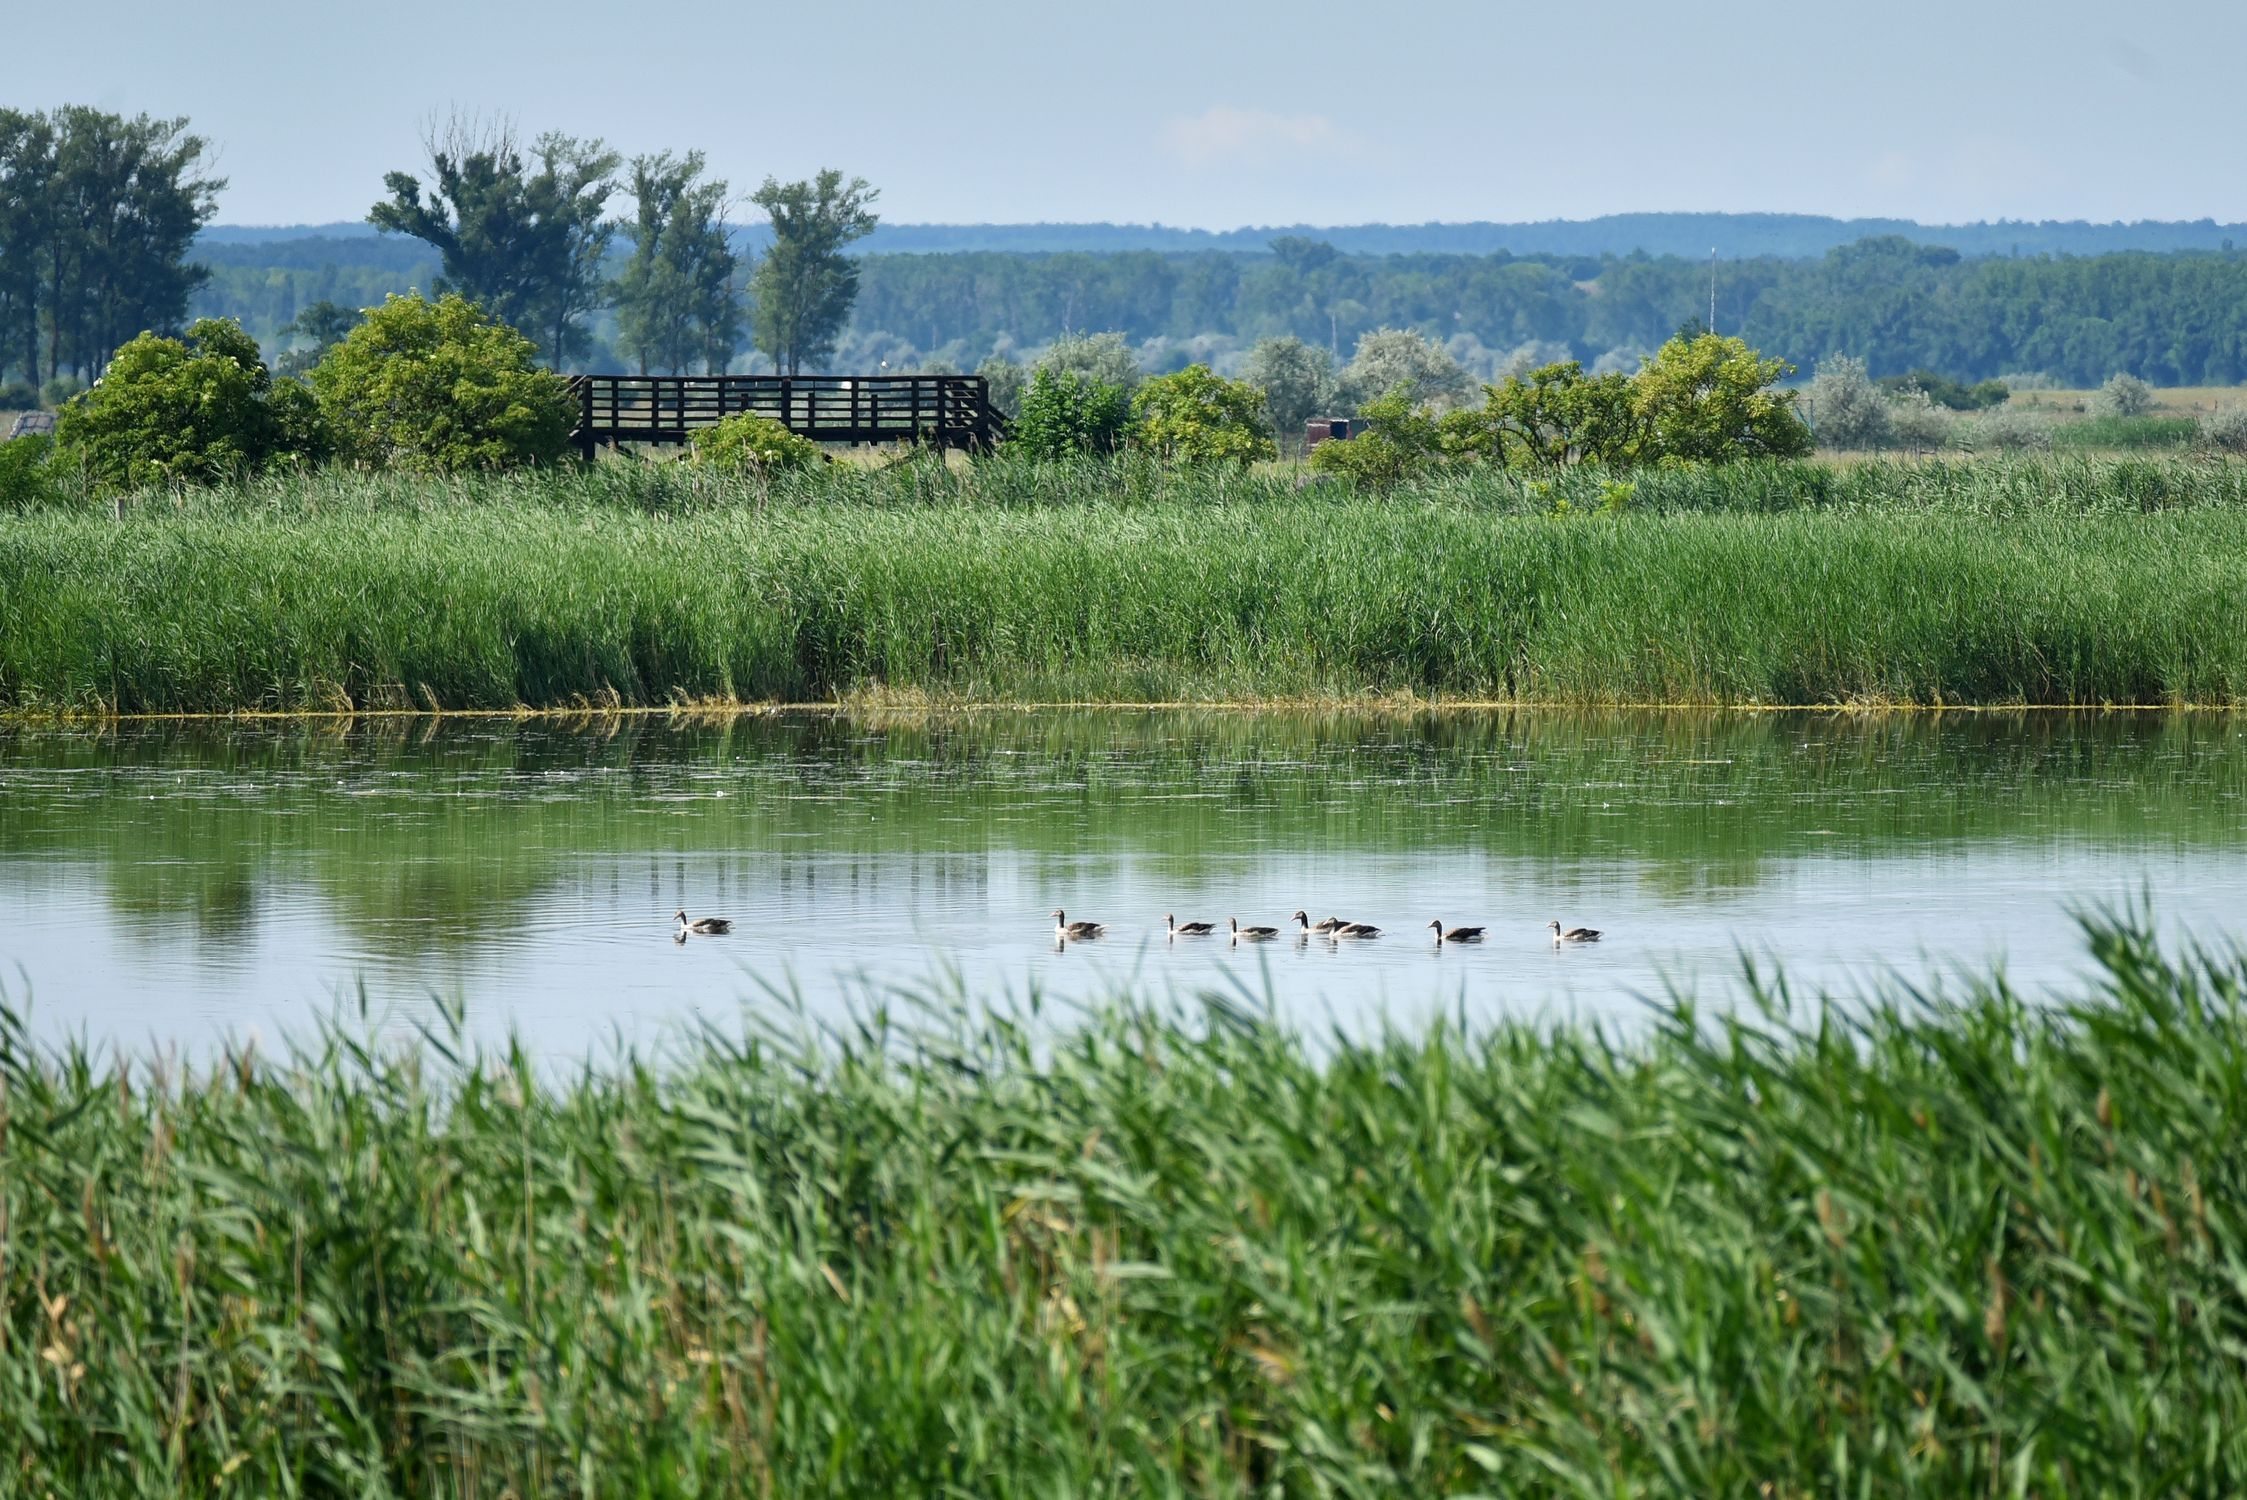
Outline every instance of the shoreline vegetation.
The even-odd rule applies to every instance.
[[[23,510],[0,525],[0,711],[16,715],[593,709],[903,701],[936,704],[1443,701],[1567,705],[1847,706],[2238,705],[2247,692],[2247,467],[2223,460],[2034,458],[1910,463],[1757,462],[1693,469],[1447,474],[1376,497],[1275,467],[1181,471],[1126,459],[960,465],[909,455],[884,468],[843,465],[758,481],[671,463],[607,462],[582,472],[448,479],[322,473]]]
[[[785,1012],[557,1073],[438,1024],[406,1043],[346,1017],[288,1053],[187,1059],[42,1050],[0,1005],[2,1450],[19,1479],[120,1493],[1067,1494],[1789,1492],[2223,1493],[2247,1467],[2247,1308],[2238,1291],[2247,1242],[2247,957],[2163,951],[2136,917],[2086,923],[2091,965],[2063,994],[2022,996],[1997,976],[1818,1002],[1753,973],[1711,1003],[1658,1003],[1621,1030],[1458,1021],[1358,1038],[1294,1033],[1255,1003],[1215,997],[1056,1014],[951,995],[894,996],[827,1030]]]

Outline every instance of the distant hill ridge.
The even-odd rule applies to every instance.
[[[1451,254],[1707,256],[1713,247],[1721,259],[1810,258],[1868,237],[1890,235],[1950,247],[1969,257],[2102,254],[2120,251],[2220,251],[2247,245],[2247,224],[2194,221],[2001,221],[1933,226],[1908,220],[1767,213],[1629,213],[1579,220],[1317,226],[1267,226],[1215,231],[1152,225],[1096,223],[976,224],[885,224],[859,246],[860,253],[1206,251],[1262,252],[1280,235],[1319,239],[1349,254]],[[295,226],[213,225],[199,242],[233,264],[245,263],[238,247],[320,239],[319,259],[345,259],[335,241],[378,239],[371,225],[346,222]],[[399,259],[426,257],[426,248],[394,241]],[[753,246],[765,239],[763,226],[747,226],[741,237]]]

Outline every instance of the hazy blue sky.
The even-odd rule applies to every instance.
[[[552,0],[533,6],[411,0],[222,0],[218,2],[15,6],[0,33],[0,104],[90,103],[125,112],[184,113],[220,145],[225,223],[297,222],[362,217],[388,168],[416,165],[423,126],[454,108],[511,114],[523,128],[603,136],[625,152],[700,146],[737,188],[834,164],[871,178],[892,221],[1132,220],[1199,226],[1574,217],[1624,210],[1779,210],[1953,221],[1999,217],[2247,219],[2247,135],[2239,74],[2247,43],[2244,0],[1894,0],[1878,3],[1597,0],[1399,5],[1294,3],[1035,3],[674,5]]]

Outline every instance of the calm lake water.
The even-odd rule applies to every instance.
[[[888,987],[958,983],[974,996],[1265,993],[1297,1020],[1355,1025],[1464,1007],[1469,1015],[1622,1015],[1673,985],[1729,993],[1744,954],[1783,964],[1797,989],[1857,990],[1890,969],[1918,979],[2000,959],[2017,982],[2038,988],[2084,971],[2070,909],[2151,895],[2165,928],[2247,935],[2247,719],[2210,715],[1717,716],[1530,713],[1405,717],[1102,712],[985,714],[899,721],[798,714],[680,725],[651,720],[143,726],[92,732],[0,728],[0,983],[41,1037],[205,1048],[224,1035],[301,1033],[362,988],[390,1027],[429,1017],[433,995],[460,1000],[478,1032],[516,1030],[549,1057],[666,1040],[697,1019],[729,1024],[785,991],[820,1016]],[[1296,907],[1378,923],[1390,932],[1371,943],[1163,941],[1162,916],[1281,924]],[[670,913],[679,907],[733,918],[732,936],[673,943]],[[1106,940],[1055,950],[1053,906],[1111,924]],[[1543,928],[1549,918],[1606,929],[1602,944],[1555,952]],[[1436,950],[1426,922],[1487,925],[1481,947]]]

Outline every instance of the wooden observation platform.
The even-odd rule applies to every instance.
[[[694,431],[743,412],[775,419],[797,435],[819,443],[848,444],[926,443],[940,448],[987,449],[1006,434],[1006,419],[990,404],[987,380],[979,376],[945,375],[853,376],[670,376],[580,375],[568,380],[578,417],[570,439],[589,460],[601,444],[687,442]]]

